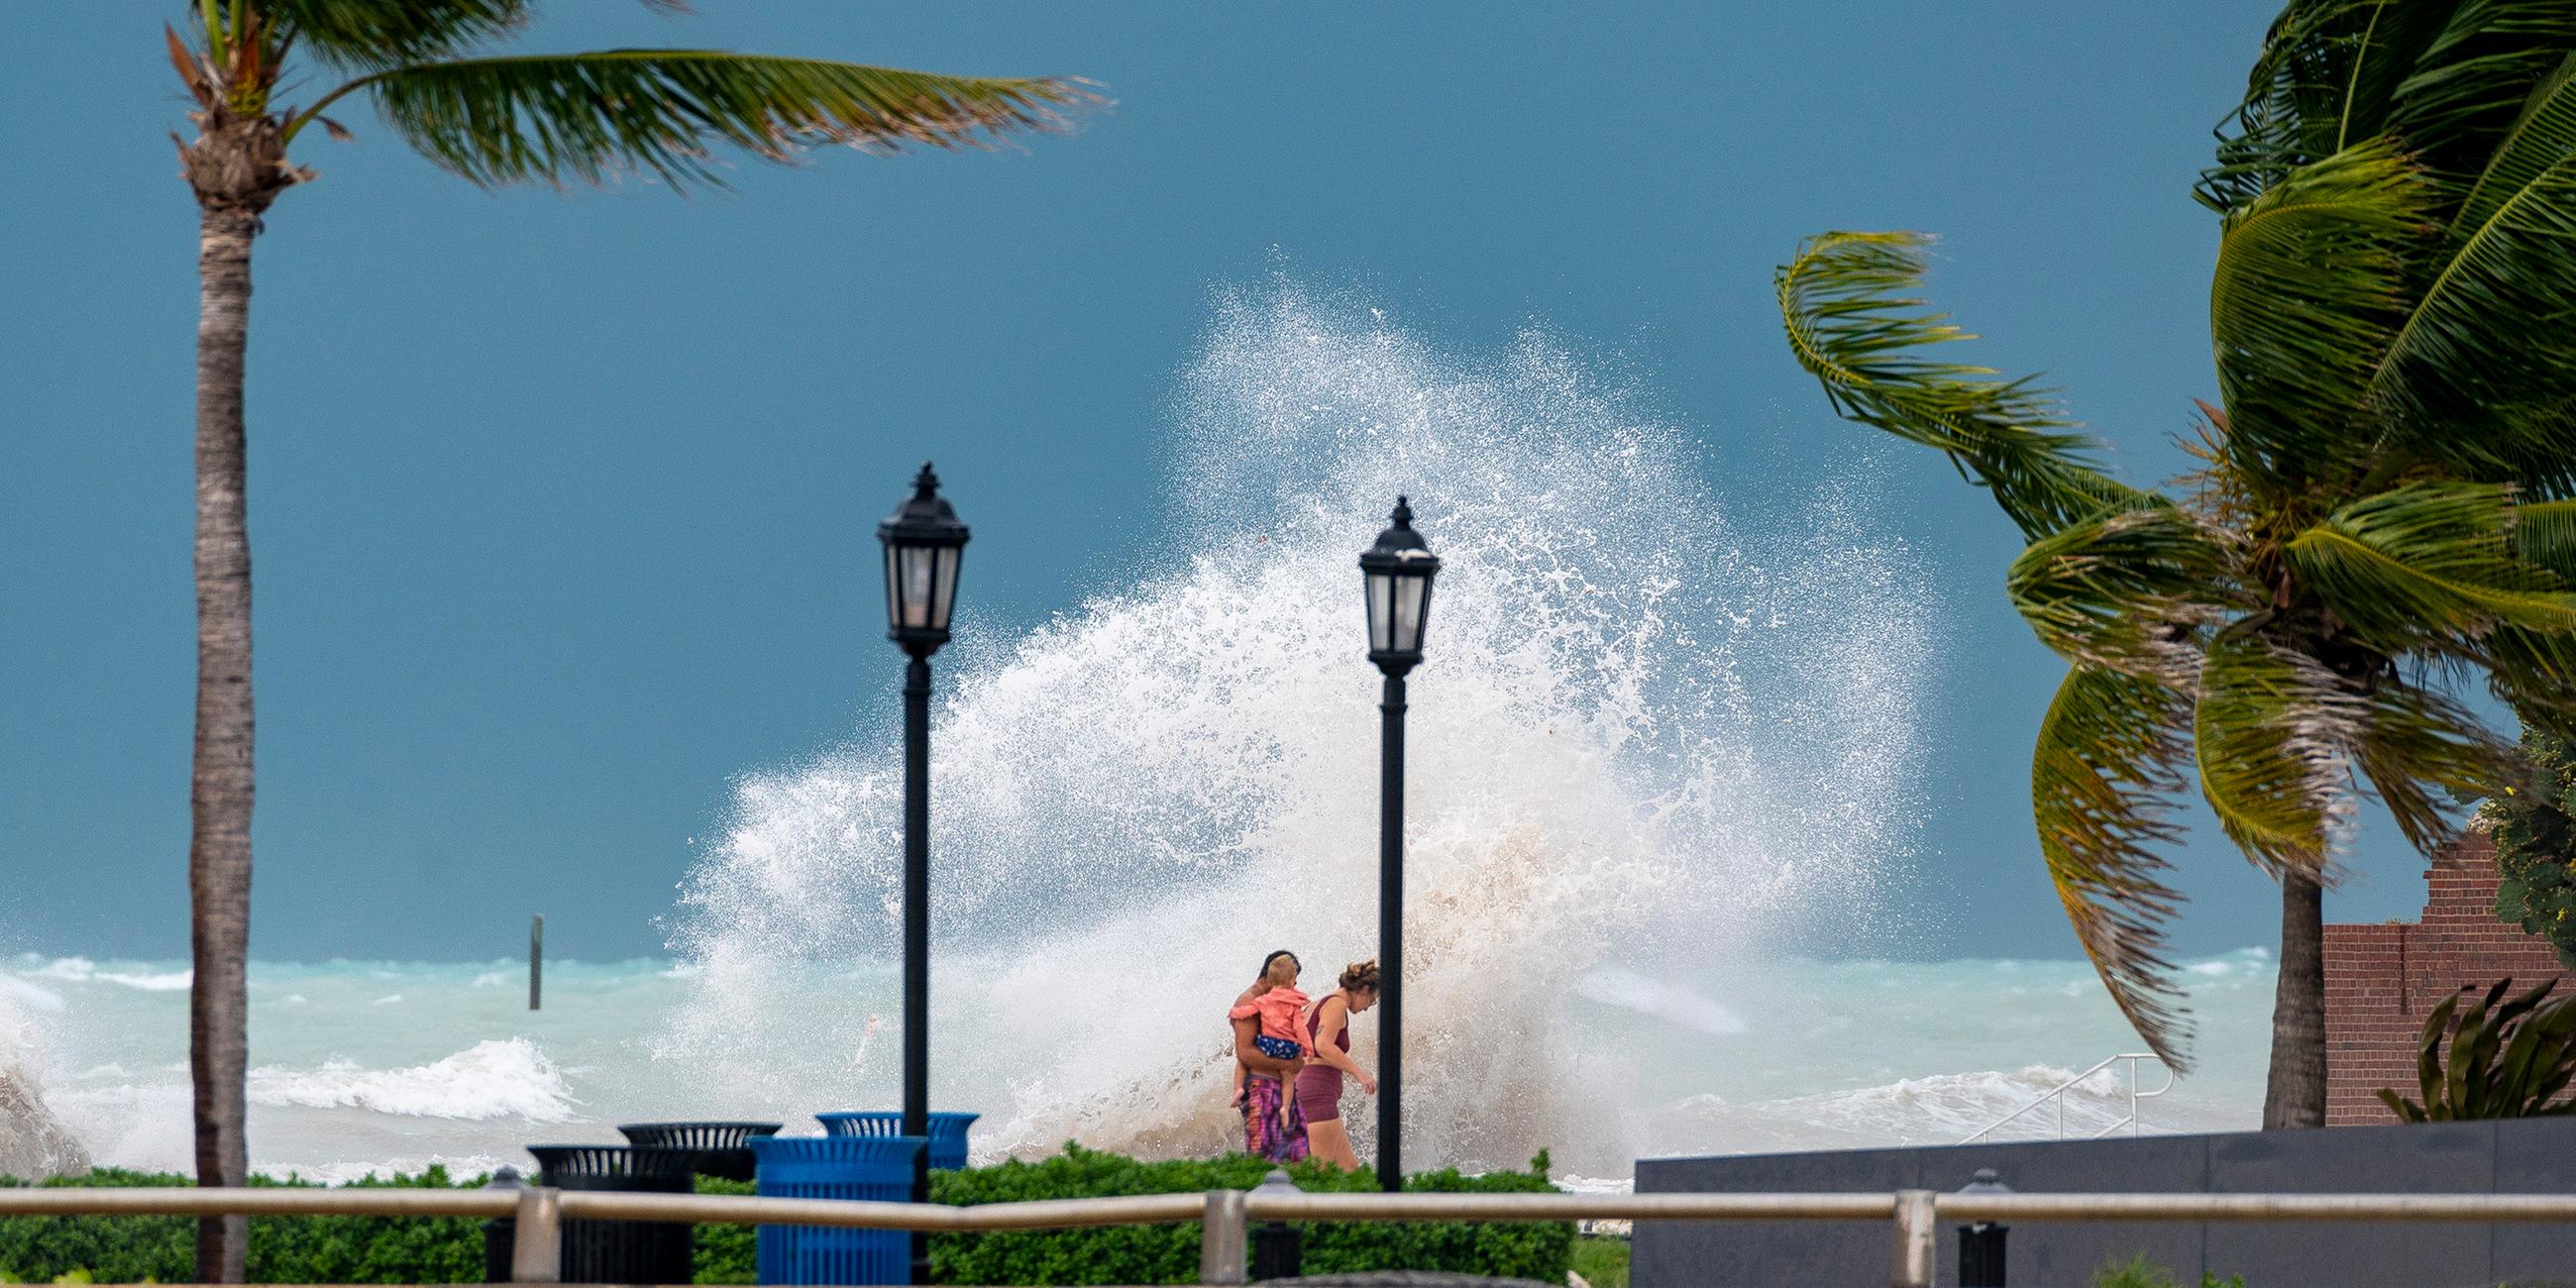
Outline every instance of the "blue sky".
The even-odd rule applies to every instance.
[[[480,958],[513,951],[539,908],[555,953],[597,958],[656,951],[658,915],[735,777],[874,727],[891,708],[899,658],[882,642],[872,530],[921,456],[936,453],[977,533],[969,594],[994,630],[1015,630],[1116,584],[1159,522],[1169,383],[1207,321],[1211,289],[1288,265],[1302,278],[1369,291],[1444,346],[1496,346],[1533,322],[1628,366],[1668,416],[1690,428],[1741,522],[1769,484],[1851,465],[1853,440],[1781,349],[1769,273],[1803,235],[1833,227],[1918,227],[1943,235],[1935,288],[2006,368],[2045,370],[2141,482],[2171,474],[2192,398],[2212,394],[2203,308],[2215,226],[2187,192],[2270,11],[2207,0],[2123,8],[2018,0],[1651,4],[1310,5],[709,3],[685,20],[606,0],[558,1],[526,49],[668,44],[821,55],[963,72],[1083,74],[1117,100],[1078,134],[986,156],[816,156],[796,171],[744,164],[734,193],[476,191],[411,155],[361,108],[345,114],[360,142],[298,144],[321,180],[281,199],[258,246],[249,400],[261,746],[254,949],[263,958]],[[93,955],[183,955],[192,644],[188,525],[194,218],[167,136],[185,123],[158,31],[180,0],[8,8],[0,36],[30,56],[1,86],[0,167],[15,177],[0,254],[0,677],[0,947]],[[1930,454],[1880,453],[1885,532],[1927,554],[1941,626],[1917,888],[1933,913],[1921,954],[2067,955],[2074,950],[2029,838],[2028,739],[2059,672],[2000,597],[2012,530]],[[2270,941],[2278,915],[2268,883],[2207,842],[2183,858],[2187,951]],[[2412,912],[2422,865],[2375,832],[2330,915],[2368,920]]]

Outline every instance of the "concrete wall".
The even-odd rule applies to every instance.
[[[2576,1191],[2576,1118],[2281,1133],[2244,1133],[1641,1161],[1636,1174],[1638,1192],[1956,1190],[1988,1166],[2016,1189],[2031,1192],[2558,1193]],[[2204,1271],[2243,1276],[2248,1288],[2491,1288],[2498,1284],[2576,1283],[2576,1227],[2472,1224],[2376,1225],[2345,1223],[2023,1223],[2013,1227],[2008,1243],[2010,1288],[2081,1288],[2104,1261],[2142,1252],[2192,1286]],[[1888,1281],[1893,1226],[1879,1222],[1639,1222],[1634,1235],[1633,1282],[1640,1288],[1783,1288],[1790,1285],[1876,1285]],[[1956,1284],[1956,1230],[1945,1227],[1939,1259],[1941,1284]]]
[[[2489,838],[2474,831],[2436,853],[2428,874],[2428,897],[2421,919],[2414,923],[2335,924],[2324,927],[2329,1126],[2389,1123],[2396,1117],[2376,1096],[2381,1087],[2415,1095],[2417,1040],[2426,1014],[2443,997],[2465,989],[2483,990],[2499,978],[2512,977],[2520,989],[2563,974],[2564,968],[2546,942],[2496,918],[2493,909],[2499,879]]]

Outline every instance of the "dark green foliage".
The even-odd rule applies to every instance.
[[[480,1282],[483,1277],[481,1222],[470,1218],[369,1218],[282,1216],[251,1219],[247,1270],[252,1281],[315,1283],[413,1283]],[[0,1217],[0,1271],[18,1279],[43,1282],[82,1269],[99,1282],[184,1282],[194,1279],[196,1219],[176,1216]],[[46,1186],[188,1186],[194,1182],[184,1175],[102,1169],[82,1178],[51,1178]],[[456,1182],[439,1166],[417,1175],[352,1182],[360,1186],[448,1187],[480,1185],[481,1177]],[[253,1186],[312,1184],[253,1177]]]
[[[529,20],[532,0],[264,0],[262,6],[299,45],[341,66],[373,70],[425,58],[452,57],[509,34]]]
[[[756,1225],[702,1224],[696,1227],[693,1282],[697,1284],[751,1284],[756,1282]],[[757,1189],[753,1183],[699,1175],[695,1182],[696,1193],[723,1195],[753,1195]]]
[[[1081,1230],[936,1235],[931,1242],[934,1278],[947,1283],[1024,1284],[1128,1284],[1196,1282],[1201,1231],[1195,1222],[1167,1226],[1111,1227]],[[1448,1270],[1561,1283],[1571,1259],[1573,1235],[1569,1224],[1330,1223],[1304,1229],[1304,1270],[1310,1274],[1386,1269]],[[934,1175],[934,1198],[939,1202],[969,1204],[1094,1196],[1253,1188],[1272,1165],[1243,1154],[1218,1159],[1145,1162],[1070,1145],[1062,1156]],[[1407,1190],[1442,1192],[1528,1192],[1549,1190],[1544,1152],[1527,1172],[1465,1177],[1453,1170],[1409,1176]],[[1373,1177],[1310,1161],[1288,1169],[1301,1190],[1363,1192],[1374,1188]]]
[[[2497,982],[2451,1024],[2460,995],[2445,997],[2427,1017],[2419,1044],[2419,1102],[2384,1088],[2377,1094],[2388,1106],[2408,1122],[2519,1118],[2576,1114],[2576,1102],[2550,1103],[2576,1079],[2576,996],[2543,1004],[2557,981],[2549,981],[2499,1006],[2513,982],[2509,977]]]
[[[1628,1240],[1620,1237],[1578,1237],[1573,1244],[1570,1269],[1594,1288],[1628,1288],[1631,1261],[1631,1247]]]
[[[2171,1271],[2149,1263],[2142,1252],[2126,1262],[2107,1262],[2095,1272],[2089,1288],[2182,1288]],[[2204,1272],[2199,1282],[2201,1288],[2247,1288],[2241,1275],[2221,1280],[2214,1273]]]
[[[2520,761],[2514,778],[2481,807],[2481,816],[2488,822],[2502,879],[2496,901],[2497,916],[2549,941],[2564,964],[2576,969],[2576,898],[2576,745],[2543,730],[2527,729],[2520,744]]]

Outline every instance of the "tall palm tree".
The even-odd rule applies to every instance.
[[[718,181],[708,148],[722,143],[774,162],[821,143],[889,153],[908,146],[975,147],[1018,132],[1056,128],[1090,96],[1073,80],[967,78],[819,60],[663,49],[501,56],[489,52],[528,22],[537,0],[194,0],[167,35],[170,58],[194,103],[195,138],[179,142],[182,166],[201,211],[201,309],[197,354],[195,579],[200,620],[190,866],[194,971],[190,1031],[199,1183],[244,1183],[245,973],[253,795],[250,570],[245,524],[243,383],[252,242],[279,195],[316,177],[289,153],[309,126],[347,138],[349,132],[324,111],[347,98],[371,99],[387,127],[438,165],[479,186],[608,179],[641,171],[675,188]],[[208,1218],[200,1224],[198,1276],[236,1283],[244,1275],[244,1219]],[[305,59],[338,84],[301,110],[276,101],[282,78]],[[684,8],[682,0],[643,0],[666,11]]]
[[[2497,770],[2505,741],[2461,698],[2476,679],[2532,723],[2576,722],[2576,282],[2576,7],[2563,0],[2294,0],[2272,26],[2243,103],[2221,127],[2217,159],[2196,190],[2221,219],[2210,314],[2220,405],[2202,404],[2194,473],[2164,492],[2126,486],[2095,467],[2088,441],[2032,383],[1926,356],[1924,347],[1970,337],[1917,299],[1924,239],[1909,233],[1830,233],[1811,240],[1775,278],[1792,348],[1842,416],[1941,451],[1993,497],[2030,544],[2009,569],[2008,594],[2039,638],[2072,666],[2040,724],[2031,779],[2040,849],[2075,930],[2114,999],[2153,1050],[2179,1064],[2187,1035],[2162,934],[2179,902],[2157,849],[2178,839],[2171,811],[2193,777],[2228,839],[2281,883],[2283,935],[2264,1126],[2321,1125],[2325,1074],[2320,904],[2360,803],[2376,799],[2411,844],[2428,851],[2454,828],[2453,791],[2476,794]]]

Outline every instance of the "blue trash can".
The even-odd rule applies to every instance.
[[[757,1193],[764,1197],[852,1199],[909,1202],[915,1161],[927,1142],[921,1137],[881,1136],[773,1137],[747,1139],[755,1160]],[[761,1225],[756,1234],[756,1274],[761,1284],[801,1284],[868,1285],[909,1283],[911,1238],[905,1230]]]
[[[960,1170],[967,1165],[969,1128],[981,1115],[972,1113],[932,1112],[928,1122],[929,1166],[934,1170]],[[835,1112],[815,1115],[831,1137],[892,1137],[901,1134],[902,1114],[895,1112]]]

